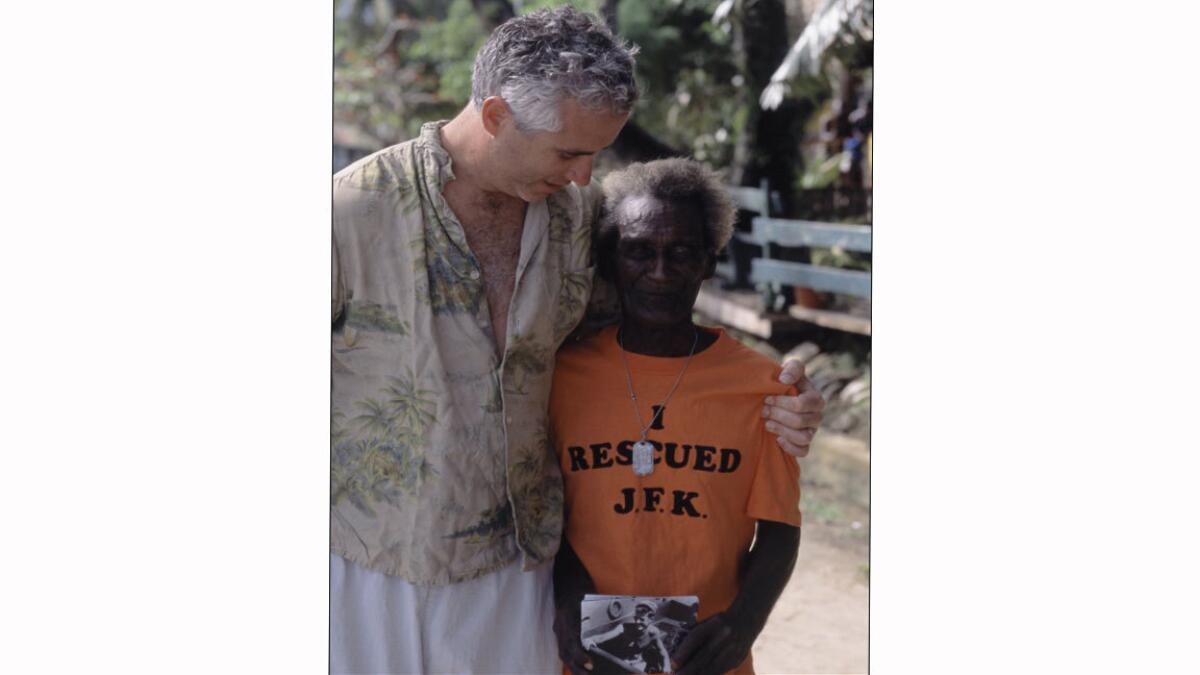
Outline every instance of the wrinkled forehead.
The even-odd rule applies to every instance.
[[[703,224],[699,208],[692,204],[677,200],[664,200],[651,195],[632,195],[622,200],[615,211],[615,220],[620,229],[620,239],[634,239],[667,236],[689,239],[703,239]]]
[[[575,99],[567,98],[562,100],[557,104],[561,125],[556,131],[536,130],[523,133],[531,140],[541,140],[552,145],[558,150],[575,155],[596,154],[613,144],[617,136],[629,117],[629,113],[611,111],[603,109],[595,110],[583,107]]]

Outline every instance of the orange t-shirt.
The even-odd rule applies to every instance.
[[[698,595],[700,621],[729,607],[738,592],[738,570],[753,541],[756,520],[770,520],[800,527],[798,461],[783,452],[765,429],[761,413],[766,395],[795,394],[795,389],[777,382],[778,365],[713,328],[719,339],[695,356],[647,439],[655,445],[653,473],[639,478],[631,468],[632,445],[640,436],[614,326],[585,341],[563,348],[558,354],[550,407],[552,439],[565,480],[565,535],[593,579],[598,593],[659,596]],[[674,382],[688,357],[650,357],[626,352],[642,424],[648,423]],[[753,673],[749,656],[733,673]]]

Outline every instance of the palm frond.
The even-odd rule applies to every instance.
[[[820,73],[823,55],[828,48],[839,40],[873,40],[873,0],[826,0],[803,31],[771,78],[769,83],[760,96],[760,106],[767,110],[778,108],[786,96],[787,82],[803,71],[814,76]]]

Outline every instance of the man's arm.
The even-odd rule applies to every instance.
[[[590,650],[594,647],[604,643],[616,637],[622,633],[623,629],[621,624],[616,624],[613,628],[600,634],[590,636],[586,641],[582,642],[584,647]]]
[[[777,435],[777,443],[786,452],[797,457],[805,457],[809,452],[810,446],[823,416],[825,402],[820,394],[804,374],[804,366],[798,361],[792,360],[785,363],[778,380],[784,384],[795,385],[798,391],[796,396],[770,396],[766,398],[763,414],[767,431]]]
[[[584,595],[595,590],[594,582],[564,536],[554,562],[554,589],[556,609],[554,623],[554,630],[558,644],[560,658],[574,675],[580,675],[593,669],[593,665],[580,641],[581,603]]]
[[[741,577],[739,591],[734,601],[726,611],[714,615],[697,625],[675,651],[672,657],[675,671],[681,675],[719,674],[731,670],[746,658],[754,641],[765,625],[770,612],[791,576],[797,557],[800,538],[800,528],[772,521],[758,521],[756,541],[748,556],[747,564]]]
[[[653,642],[657,649],[662,664],[666,664],[670,662],[670,656],[664,644],[662,633],[660,631],[654,638]]]
[[[336,231],[331,231],[331,269],[332,273],[331,288],[331,322],[336,328],[339,321],[344,321],[345,317],[344,308],[347,301],[347,292],[342,269]]]

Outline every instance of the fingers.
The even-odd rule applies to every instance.
[[[593,665],[583,645],[577,639],[565,649],[569,652],[567,656],[559,655],[574,675],[583,675],[593,670]]]
[[[564,664],[573,675],[588,675],[592,672],[593,666],[589,659],[582,662],[568,662],[564,661]]]
[[[778,428],[789,428],[793,429],[814,428],[818,426],[823,418],[823,412],[802,412],[798,413],[778,406],[763,406],[762,417],[769,419],[765,426],[773,433],[779,432],[771,428],[773,424]]]
[[[558,644],[559,657],[573,675],[585,675],[593,669],[593,665],[579,638],[578,620],[577,621],[569,610],[556,612],[553,628]]]
[[[698,658],[697,654],[703,654],[709,646],[716,642],[720,642],[727,638],[731,632],[729,627],[717,615],[698,624],[687,636],[671,655],[673,670],[681,673],[680,667],[691,668],[688,672],[696,673],[707,661]]]
[[[800,458],[804,458],[809,454],[810,448],[810,444],[806,444],[800,445],[787,440],[782,437],[777,437],[777,443],[782,450],[795,457]]]
[[[705,646],[701,651],[697,652],[691,660],[679,667],[674,669],[675,675],[701,675],[707,672],[708,667],[712,660],[712,650],[711,646]]]
[[[754,635],[740,632],[727,622],[721,621],[720,629],[716,631],[704,642],[703,646],[693,653],[687,663],[682,663],[680,668],[675,669],[678,675],[717,675],[731,671],[748,658]]]
[[[672,660],[680,665],[675,668],[677,675],[700,675],[711,671],[717,673],[724,672],[724,667],[717,671],[713,668],[718,662],[726,660],[718,658],[724,650],[725,643],[733,630],[727,625],[721,624],[703,644],[697,643],[697,648],[686,660],[681,658]]]
[[[794,445],[801,446],[806,446],[811,445],[818,428],[810,426],[798,429],[784,426],[774,422],[767,422],[765,426],[768,432],[772,433]]]
[[[796,384],[802,380],[806,381],[803,363],[797,360],[789,360],[784,363],[779,378],[780,383],[789,385]]]
[[[808,388],[799,392],[796,396],[768,396],[765,400],[766,406],[779,408],[794,413],[811,413],[822,414],[825,407],[825,401],[815,389]]]
[[[770,420],[763,425],[767,431],[782,437],[795,444],[810,444],[819,424],[819,420],[806,419],[798,425],[791,425]]]
[[[711,627],[706,620],[697,625],[674,650],[671,655],[673,670],[678,671],[681,664],[686,664],[691,660],[692,655],[706,642]]]
[[[764,425],[768,432],[776,434],[778,445],[786,452],[798,458],[807,457],[813,439],[823,417],[824,401],[815,390],[809,389],[796,396],[768,396],[762,414],[767,420]]]

